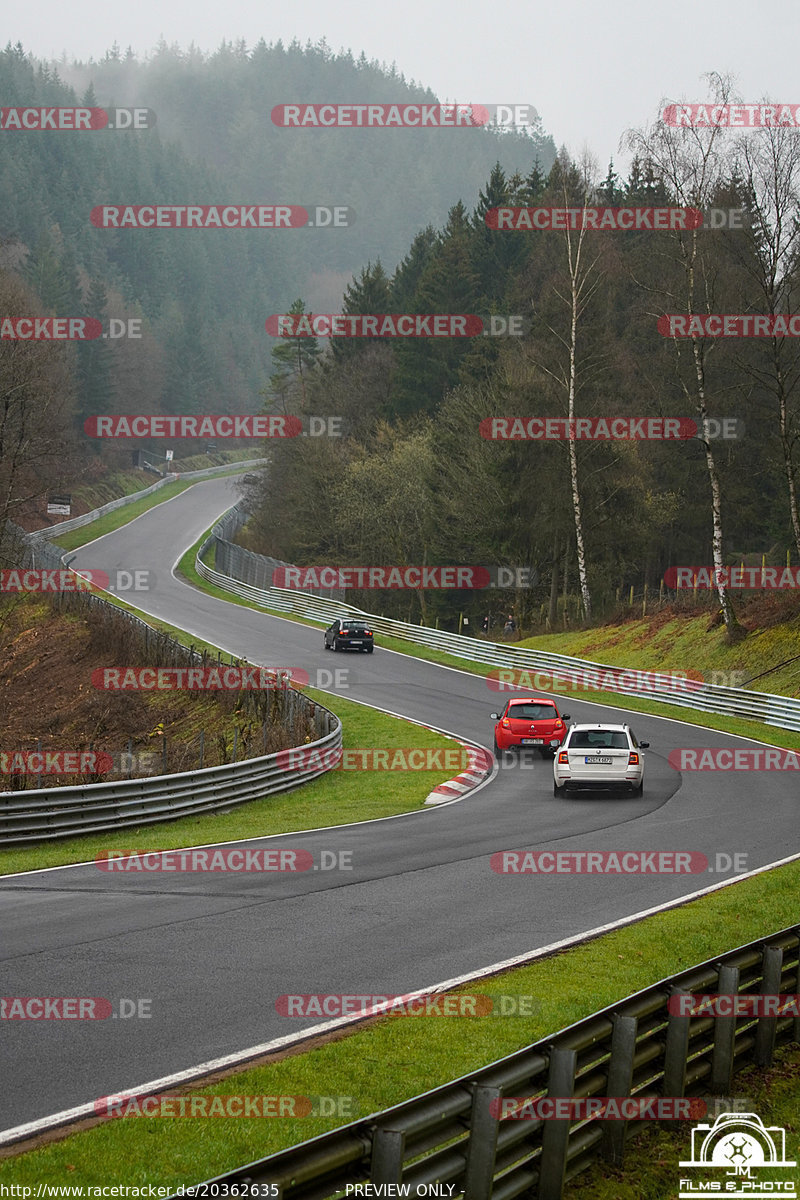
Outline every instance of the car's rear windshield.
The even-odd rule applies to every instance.
[[[624,732],[607,730],[590,730],[586,731],[573,731],[569,743],[569,749],[629,749],[628,737]]]
[[[552,719],[555,717],[555,707],[551,704],[515,704],[509,707],[508,718],[515,719],[533,720]]]
[[[349,622],[342,622],[342,628],[351,631],[357,631],[361,632],[366,631],[367,626],[363,623]]]

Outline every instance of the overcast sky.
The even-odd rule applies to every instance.
[[[710,70],[732,73],[745,103],[763,98],[800,105],[797,57],[800,10],[797,0],[773,0],[762,16],[753,0],[727,0],[702,6],[688,0],[675,0],[665,5],[620,0],[607,4],[577,0],[526,0],[516,5],[494,0],[401,0],[303,0],[296,4],[232,0],[208,6],[188,0],[138,0],[131,4],[99,4],[94,0],[44,0],[34,5],[15,5],[4,21],[7,38],[40,57],[101,58],[114,41],[144,56],[161,38],[184,47],[193,41],[203,50],[214,50],[223,39],[268,42],[326,38],[333,51],[347,48],[390,65],[393,60],[407,79],[431,88],[440,99],[480,103],[527,103],[536,106],[546,129],[577,158],[587,144],[604,168],[612,154],[620,166],[628,160],[616,150],[623,130],[655,119],[660,98],[702,100],[708,95],[701,77]]]

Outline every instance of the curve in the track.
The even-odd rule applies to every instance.
[[[493,783],[458,803],[389,819],[268,839],[258,845],[309,849],[318,864],[321,850],[351,851],[351,872],[110,875],[89,864],[0,879],[3,919],[2,996],[151,997],[150,1019],[4,1022],[3,1059],[16,1084],[0,1093],[0,1129],[7,1129],[314,1025],[276,1014],[275,999],[284,993],[388,994],[422,989],[689,894],[720,879],[718,875],[500,875],[490,870],[490,854],[503,849],[693,851],[708,855],[746,853],[748,870],[779,860],[797,848],[797,784],[784,775],[677,774],[666,759],[677,746],[752,744],[670,719],[630,713],[570,697],[568,707],[574,720],[630,719],[639,737],[650,741],[644,797],[553,800],[551,763],[540,759],[499,772]],[[237,496],[230,480],[205,481],[78,552],[74,567],[153,568],[157,587],[134,598],[138,607],[255,663],[307,669],[347,666],[349,689],[341,694],[436,726],[486,745],[497,699],[481,677],[377,648],[373,656],[332,655],[323,650],[320,630],[221,601],[174,577],[175,549],[191,544]],[[135,844],[129,836],[109,838],[109,847]],[[376,775],[364,778],[364,791],[381,785]]]

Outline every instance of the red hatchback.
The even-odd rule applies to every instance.
[[[567,724],[569,714],[560,714],[554,700],[546,697],[534,697],[510,698],[502,714],[492,713],[491,717],[497,721],[494,732],[494,752],[499,758],[504,751],[530,747],[539,749],[543,755],[552,756],[567,736]],[[556,741],[559,746],[551,746]]]

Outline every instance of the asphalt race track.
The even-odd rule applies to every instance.
[[[310,850],[317,864],[322,850],[351,851],[352,871],[111,875],[92,864],[0,879],[2,914],[2,996],[151,998],[151,1019],[76,1021],[4,1021],[2,1059],[14,1086],[0,1090],[0,1129],[4,1130],[318,1024],[277,1014],[275,999],[284,993],[400,993],[424,988],[692,893],[731,875],[501,875],[490,870],[490,854],[506,849],[698,851],[709,856],[747,852],[747,871],[781,859],[797,850],[797,780],[781,772],[677,774],[666,761],[672,748],[751,744],[663,718],[633,716],[637,737],[650,741],[644,798],[553,798],[551,762],[535,757],[526,769],[515,763],[467,800],[393,819],[275,838],[257,845]],[[500,699],[481,678],[376,648],[374,656],[335,654],[323,650],[321,631],[211,598],[170,575],[175,559],[237,496],[234,482],[220,479],[201,483],[77,553],[76,568],[154,568],[156,588],[129,598],[140,608],[258,664],[306,668],[348,668],[349,689],[342,693],[492,746],[491,713]],[[624,713],[571,697],[563,705],[575,720],[626,720]],[[125,831],[109,837],[109,848],[134,846]],[[378,774],[364,777],[364,789],[381,786]]]

